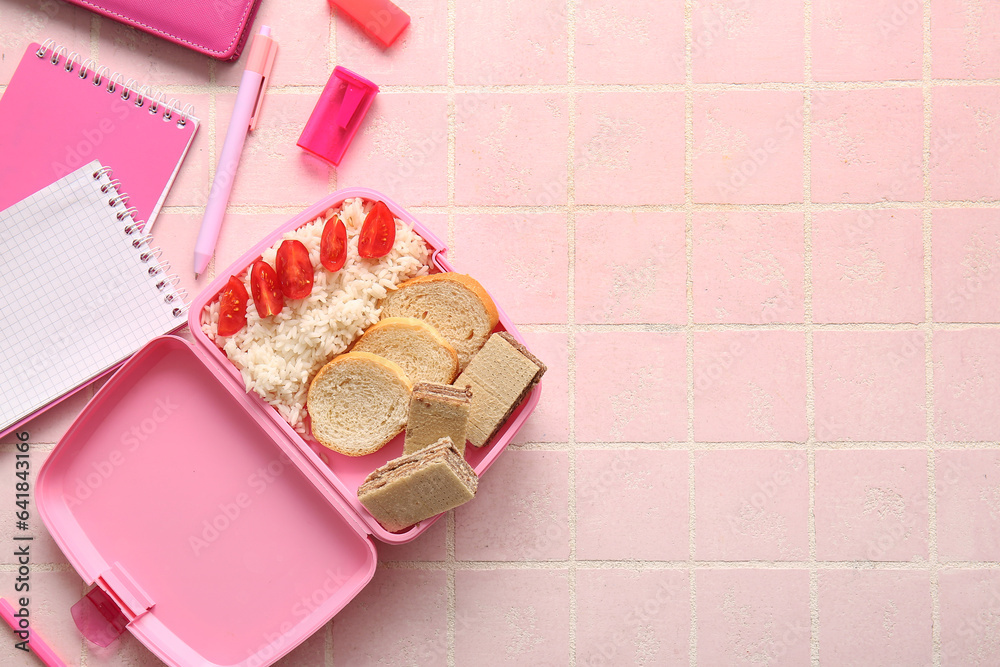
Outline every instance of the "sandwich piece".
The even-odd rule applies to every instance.
[[[445,437],[426,448],[390,461],[370,474],[358,490],[359,500],[387,531],[397,532],[423,520],[463,504],[474,497],[478,486],[478,476],[458,451],[449,438]]]
[[[420,319],[405,317],[391,317],[382,320],[368,328],[351,350],[356,351],[365,351],[387,359],[399,365],[413,382],[431,382],[447,384],[453,381],[458,372],[458,356],[452,345],[439,334],[434,327]]]
[[[507,332],[499,332],[492,335],[453,384],[460,388],[470,388],[472,393],[467,438],[472,445],[480,447],[489,442],[511,414],[538,382],[547,367]]]
[[[367,352],[350,352],[336,357],[321,368],[310,384],[307,396],[307,406],[313,437],[326,447],[349,456],[362,456],[375,452],[395,437],[405,426],[410,392],[413,386],[408,377],[397,364]]]
[[[466,275],[450,272],[445,272],[414,278],[403,282],[382,301],[381,317],[411,317],[423,320],[432,325],[456,350],[459,360],[459,370],[464,369],[472,357],[483,345],[499,321],[497,308],[488,294],[477,281]]]
[[[419,383],[414,385],[410,400],[408,417],[405,434],[404,454],[410,454],[434,443],[443,437],[449,437],[460,454],[464,455],[470,406],[471,392],[468,388],[460,388],[443,384]]]

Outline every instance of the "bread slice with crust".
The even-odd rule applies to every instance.
[[[321,368],[311,382],[307,393],[307,407],[313,437],[326,447],[349,456],[361,456],[373,453],[393,439],[405,426],[412,383],[402,369],[396,363],[366,352],[350,352],[336,357]]]
[[[496,306],[487,292],[478,282],[466,275],[450,272],[445,272],[414,278],[403,282],[382,301],[381,317],[411,317],[423,320],[432,325],[456,350],[459,360],[459,370],[464,369],[472,357],[483,345],[499,321],[499,316]]]
[[[472,394],[467,432],[468,441],[477,447],[481,447],[490,441],[547,370],[546,366],[511,335],[506,332],[496,332],[491,337],[453,384],[457,387],[471,389]]]
[[[449,384],[458,373],[458,356],[451,344],[438,333],[434,327],[422,320],[409,317],[390,317],[381,320],[367,329],[354,345],[351,351],[365,351],[387,359],[399,365],[413,382],[429,382]]]
[[[475,496],[478,486],[478,478],[474,470],[459,453],[449,438],[445,437],[428,447],[390,461],[370,474],[358,490],[359,500],[385,529],[395,532],[467,502]]]

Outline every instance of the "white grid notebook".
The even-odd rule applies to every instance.
[[[6,430],[127,358],[154,337],[175,330],[186,322],[186,305],[174,279],[166,274],[167,267],[142,232],[141,225],[132,219],[125,194],[119,192],[109,170],[96,160],[0,213],[0,433]]]

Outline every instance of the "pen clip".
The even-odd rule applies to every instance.
[[[268,85],[278,46],[277,42],[269,37],[258,35],[255,40],[259,39],[266,40],[266,44],[262,47],[266,50],[263,59],[264,61],[260,70],[262,77],[261,84],[257,94],[257,98],[254,107],[250,120],[250,125],[249,129],[252,131],[256,128],[262,105],[265,91]]]

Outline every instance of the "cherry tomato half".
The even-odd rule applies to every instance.
[[[395,241],[395,220],[387,205],[380,201],[376,202],[364,221],[360,234],[358,247],[359,255],[366,258],[374,258],[381,257],[389,253]]]
[[[218,334],[222,336],[230,336],[240,331],[247,324],[246,312],[249,296],[241,280],[232,275],[220,294],[220,311],[218,327]]]
[[[314,272],[307,248],[299,240],[285,240],[278,249],[276,256],[276,269],[282,292],[287,298],[294,299],[306,298],[310,293],[313,285]]]
[[[251,271],[251,289],[255,307],[261,318],[280,313],[283,308],[283,297],[278,282],[277,274],[271,266],[262,260],[258,260],[254,264]]]
[[[320,261],[325,268],[333,272],[340,270],[345,265],[347,254],[347,233],[345,223],[338,218],[331,218],[325,225],[321,238],[320,251]]]

